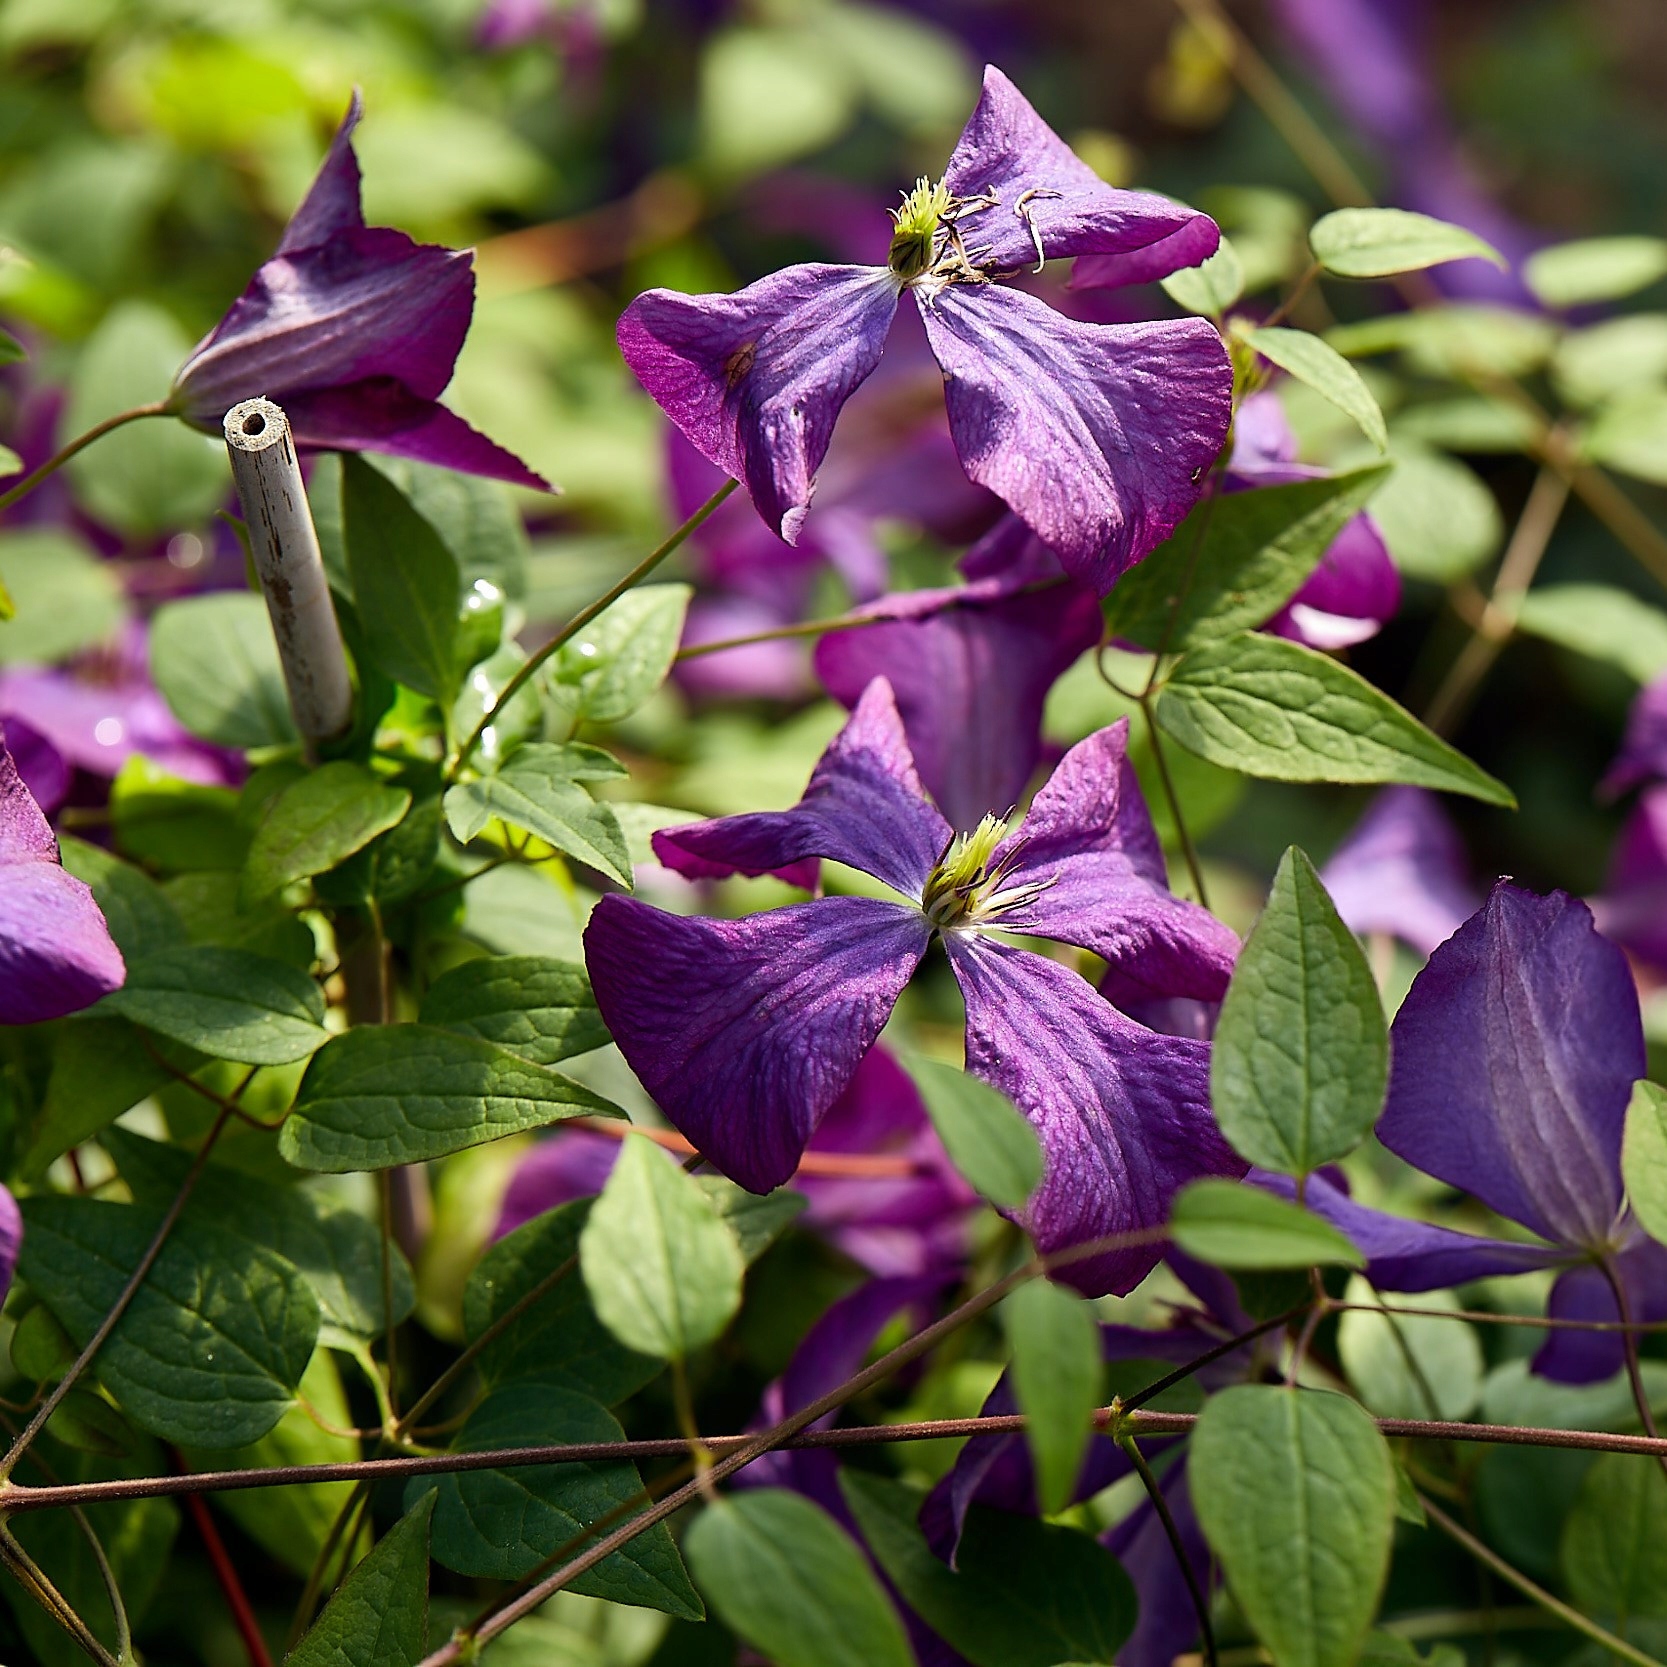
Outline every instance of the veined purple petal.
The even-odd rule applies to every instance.
[[[1106,184],[1052,131],[1004,73],[988,65],[979,99],[950,160],[943,182],[954,197],[967,200],[994,195],[994,205],[963,213],[957,225],[975,263],[1014,272],[1037,264],[1038,247],[1047,258],[1102,254],[1142,257],[1152,279],[1204,259],[1219,244],[1219,230],[1207,216],[1154,193],[1119,190]]]
[[[1622,951],[1599,935],[1586,905],[1558,891],[1542,898],[1502,880],[1479,912],[1437,949],[1413,984],[1392,1027],[1392,1059],[1387,1105],[1377,1131],[1384,1144],[1414,1166],[1472,1193],[1490,1207],[1556,1243],[1601,1252],[1611,1241],[1623,1200],[1619,1161],[1625,1113],[1634,1082],[1645,1074],[1645,1052],[1636,991]]]
[[[938,806],[957,829],[970,830],[987,811],[1000,814],[1019,802],[1040,757],[1042,708],[1052,683],[1099,637],[1102,616],[1093,595],[1075,584],[1015,595],[1004,584],[910,593],[873,606],[876,624],[823,636],[813,659],[817,675],[834,698],[852,705],[875,677],[889,676],[915,765]]]
[[[1367,1276],[1377,1288],[1398,1292],[1417,1292],[1461,1285],[1479,1279],[1532,1271],[1566,1262],[1568,1253],[1551,1246],[1489,1239],[1362,1206],[1321,1175],[1310,1176],[1305,1193],[1305,1206],[1343,1232],[1368,1259]],[[1292,1178],[1253,1168],[1247,1178],[1252,1184],[1292,1200],[1296,1190]]]
[[[1116,1654],[1118,1667],[1169,1667],[1176,1657],[1191,1651],[1198,1640],[1199,1624],[1195,1607],[1169,1535],[1150,1500],[1143,1500],[1122,1522],[1101,1537],[1101,1543],[1120,1561],[1134,1584],[1138,1600],[1138,1618],[1133,1632]],[[1209,1592],[1217,1572],[1192,1506],[1185,1454],[1165,1470],[1158,1485],[1200,1592]]]
[[[673,916],[621,895],[609,895],[597,905],[585,934],[587,962],[600,1010],[627,1061],[675,1125],[725,1174],[753,1192],[767,1192],[789,1179],[819,1121],[849,1083],[927,947],[927,925],[919,911],[877,900],[835,897],[728,921]]]
[[[840,408],[878,363],[897,306],[898,284],[886,268],[810,264],[789,267],[730,295],[688,296],[665,290],[647,291],[628,306],[617,327],[621,353],[641,384],[703,455],[746,487],[761,516],[789,542],[796,540]]]
[[[1036,1193],[1018,1217],[1043,1252],[1055,1252],[1099,1239],[1162,1228],[1179,1187],[1205,1174],[1241,1176],[1247,1168],[1222,1138],[1209,1109],[1207,1045],[1156,1034],[1124,1017],[1075,973],[1028,951],[969,935],[950,934],[945,943],[967,1007],[967,1066],[1011,1098],[1042,1139],[1047,1169]],[[1163,1246],[1153,1243],[1105,1249],[1061,1269],[1057,1277],[1092,1295],[1131,1291],[1159,1260]]]
[[[0,1024],[29,1024],[60,1017],[86,1007],[124,982],[126,967],[88,886],[63,871],[51,827],[23,784],[0,732]]]
[[[1630,710],[1621,749],[1602,784],[1605,793],[1617,795],[1645,782],[1667,779],[1667,677],[1663,677],[1645,687],[1635,699]]]
[[[1040,888],[1032,899],[999,915],[1001,929],[1055,939],[1088,949],[1113,965],[1121,991],[1142,988],[1150,995],[1216,1000],[1224,993],[1238,950],[1237,936],[1209,912],[1168,892],[1161,848],[1127,756],[1128,721],[1123,719],[1072,747],[1037,794],[1023,823],[997,848],[992,865],[1013,864],[1002,889]]]
[[[944,375],[951,430],[964,468],[972,479],[996,493],[1058,554],[1067,571],[1103,595],[1119,575],[1165,539],[1198,499],[1200,478],[1225,441],[1230,416],[1231,372],[1219,334],[1203,320],[1119,325],[1079,324],[1018,290],[987,284],[945,288],[923,310],[927,333]]]
[[[1433,794],[1415,787],[1393,786],[1380,791],[1320,874],[1343,921],[1358,934],[1380,933],[1402,939],[1426,957],[1476,911],[1480,903],[1469,881],[1469,865],[1460,837]]]
[[[1658,784],[1644,790],[1624,823],[1613,848],[1605,893],[1591,902],[1600,930],[1629,952],[1657,968],[1667,970],[1667,785]]]
[[[308,192],[286,226],[276,252],[281,257],[319,246],[333,238],[365,227],[361,204],[361,174],[350,139],[362,116],[362,97],[355,87],[347,111]]]
[[[924,795],[890,685],[882,678],[875,678],[866,688],[847,723],[822,756],[798,805],[787,811],[750,813],[663,830],[653,836],[654,849],[664,864],[690,877],[778,873],[817,858],[839,861],[874,876],[904,894],[918,899],[928,875],[952,838],[952,830]]]

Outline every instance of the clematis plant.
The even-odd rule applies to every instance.
[[[703,455],[745,486],[760,515],[790,543],[799,535],[840,408],[876,367],[903,293],[914,297],[945,383],[951,433],[966,474],[1008,503],[1074,574],[1103,592],[1179,524],[1227,436],[1233,379],[1220,336],[1202,320],[1100,326],[1074,321],[1005,281],[1051,258],[1140,253],[1142,277],[1156,277],[1203,260],[1220,237],[1209,218],[1162,197],[1108,187],[1050,130],[1004,73],[989,67],[981,97],[939,182],[920,181],[899,209],[885,267],[799,264],[726,296],[649,290],[627,308],[617,329],[621,352],[641,383]]]
[[[1083,947],[1120,969],[1128,986],[1156,994],[1219,998],[1236,956],[1236,937],[1206,911],[1168,893],[1159,845],[1126,755],[1127,723],[1098,732],[1067,753],[1014,832],[993,815],[960,837],[923,793],[888,682],[876,678],[822,758],[796,808],[679,827],[654,835],[660,860],[691,877],[782,872],[808,880],[818,858],[844,862],[895,889],[901,900],[832,896],[731,921],[678,917],[621,895],[602,898],[584,935],[598,1005],[625,1057],[677,1127],[725,1174],[757,1193],[782,1184],[873,1043],[934,938],[941,940],[967,1005],[967,1066],[1008,1096],[1037,1129],[1048,1161],[1044,1180],[1018,1218],[1045,1252],[1160,1226],[1177,1188],[1199,1175],[1244,1173],[1209,1112],[1207,1045],[1151,1032],[1102,999],[1079,973],[1001,938],[1016,932]],[[1062,1276],[1090,1292],[1130,1290],[1158,1259],[1157,1246],[1108,1247],[1071,1264]]]

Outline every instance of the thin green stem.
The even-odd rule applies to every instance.
[[[114,1572],[104,1548],[85,1513],[79,1506],[70,1513],[90,1550],[112,1611],[116,1632],[116,1654],[122,1663],[130,1662],[132,1654],[131,1625]]]
[[[678,662],[774,641],[819,637],[886,622],[883,617],[872,615],[844,615],[804,622],[726,639],[696,643],[679,649],[674,658]]]
[[[1186,822],[1153,711],[1151,692],[1144,692],[1138,700],[1146,724],[1147,736],[1170,814],[1197,901],[1204,908],[1210,907],[1199,857]]]
[[[171,414],[165,401],[157,401],[122,412],[102,421],[68,443],[0,496],[0,512],[27,495],[38,484],[99,438],[135,420]]]
[[[0,1560],[29,1594],[75,1641],[84,1652],[102,1667],[127,1667],[127,1663],[120,1661],[110,1653],[49,1579],[7,1529],[0,1527]]]
[[[647,577],[711,516],[736,489],[739,483],[729,479],[696,511],[609,590],[575,615],[552,639],[532,654],[506,683],[489,710],[484,713],[451,762],[446,773],[447,784],[456,782],[496,715],[506,707],[549,658],[606,609]]]
[[[1553,1595],[1516,1569],[1424,1495],[1419,1494],[1419,1502],[1429,1520],[1480,1562],[1484,1567],[1570,1627],[1636,1667],[1663,1667],[1662,1663],[1613,1633]]]
[[[370,1499],[371,1485],[370,1480],[360,1480],[338,1511],[311,1569],[291,1623],[284,1654],[288,1656],[306,1632],[323,1591],[332,1559],[339,1545],[351,1546],[358,1529],[358,1523]]]
[[[1132,1435],[1122,1434],[1118,1439],[1142,1483],[1170,1544],[1195,1610],[1199,1626],[1204,1667],[1217,1667],[1218,1657],[1207,1594],[1200,1585],[1183,1541],[1158,1481]]]

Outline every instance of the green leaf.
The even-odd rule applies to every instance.
[[[1508,454],[1532,452],[1542,436],[1544,424],[1531,412],[1491,395],[1457,394],[1398,409],[1394,418],[1395,439],[1407,439],[1454,452]]]
[[[1667,387],[1651,385],[1624,392],[1598,411],[1583,439],[1583,450],[1589,459],[1654,484],[1667,486]]]
[[[1217,319],[1243,295],[1245,286],[1245,274],[1239,255],[1224,235],[1216,251],[1199,265],[1174,272],[1160,281],[1160,286],[1177,305],[1192,313]]]
[[[1208,1178],[1190,1184],[1176,1196],[1169,1223],[1174,1242],[1187,1254],[1215,1266],[1237,1270],[1295,1269],[1327,1265],[1363,1268],[1365,1259],[1355,1245],[1335,1227],[1301,1206],[1247,1183]]]
[[[284,1667],[415,1667],[427,1649],[430,1521],[434,1511],[434,1496],[425,1493],[350,1573],[311,1628],[285,1660]]]
[[[332,871],[317,877],[317,891],[321,901],[338,906],[365,906],[373,900],[384,906],[405,901],[422,888],[439,860],[442,839],[441,774],[437,764],[422,762],[408,765],[385,785],[411,793],[412,803],[405,815],[390,829],[376,837]]]
[[[722,1334],[739,1307],[744,1265],[736,1236],[695,1181],[652,1142],[629,1137],[580,1235],[580,1267],[598,1318],[618,1340],[637,1352],[676,1361]]]
[[[1242,1157],[1265,1169],[1303,1176],[1349,1152],[1368,1134],[1382,1109],[1388,1073],[1388,1036],[1379,989],[1357,939],[1339,916],[1309,858],[1294,845],[1285,852],[1261,916],[1244,945],[1221,1009],[1211,1059],[1211,1100],[1221,1131]]]
[[[642,1482],[635,1465],[622,1460],[472,1471],[439,1478],[413,1478],[406,1491],[408,1505],[426,1496],[435,1498],[433,1557],[447,1568],[472,1577],[514,1580],[526,1575],[641,1494]],[[625,1432],[603,1407],[569,1390],[536,1381],[520,1380],[493,1391],[468,1419],[455,1446],[461,1452],[525,1446],[623,1441]],[[644,1532],[573,1583],[573,1590],[606,1600],[657,1609],[687,1620],[701,1620],[705,1613],[664,1523]]]
[[[221,746],[241,749],[287,746],[297,738],[276,646],[264,601],[246,592],[223,592],[166,603],[153,617],[148,641],[152,677],[176,719],[192,734]]]
[[[588,777],[574,772],[586,767],[575,762],[575,754],[597,750],[538,743],[518,747],[501,771],[451,788],[444,797],[445,813],[453,835],[464,844],[474,839],[494,817],[526,831],[629,888],[632,882],[629,848],[610,807],[595,801],[578,783]]]
[[[1043,1177],[1044,1160],[1040,1141],[1031,1126],[1003,1094],[978,1078],[933,1060],[913,1056],[903,1061],[920,1092],[933,1126],[954,1165],[979,1194],[1002,1208],[1022,1207]]]
[[[317,945],[305,921],[274,898],[245,913],[239,907],[240,874],[223,871],[202,871],[171,877],[162,889],[183,922],[190,942],[241,950],[277,960],[304,971],[311,968],[317,956]]]
[[[538,955],[482,958],[456,966],[436,980],[424,995],[419,1015],[420,1021],[492,1042],[537,1064],[549,1065],[607,1044],[609,1037],[583,966]]]
[[[976,1507],[968,1514],[953,1570],[933,1553],[916,1523],[922,1496],[907,1486],[848,1467],[840,1472],[841,1490],[873,1554],[905,1600],[937,1634],[977,1667],[1056,1667],[1057,1663],[1110,1664],[1127,1640],[1136,1618],[1136,1594],[1120,1564],[1089,1535],[1015,1514]]]
[[[1667,275],[1667,240],[1651,236],[1633,235],[1584,239],[1542,248],[1529,255],[1522,267],[1524,282],[1542,304],[1558,309],[1623,298],[1647,287]]]
[[[234,870],[243,866],[249,843],[248,833],[237,819],[239,795],[231,789],[197,783],[171,774],[142,754],[128,756],[113,781],[110,797],[111,822],[116,844],[124,854],[166,873],[199,870]]]
[[[593,1206],[584,1198],[543,1214],[502,1238],[483,1255],[469,1279],[463,1298],[464,1336],[471,1343],[537,1288],[547,1284],[546,1293],[532,1302],[518,1322],[508,1327],[481,1351],[477,1366],[489,1384],[534,1377],[556,1387],[573,1390],[606,1405],[616,1404],[647,1384],[663,1370],[660,1360],[633,1351],[616,1341],[597,1318],[577,1269],[580,1232]]]
[[[1353,1401],[1329,1392],[1245,1384],[1210,1398],[1191,1437],[1189,1480],[1195,1511],[1237,1602],[1278,1667],[1352,1667],[1371,1624],[1388,1570],[1395,1508],[1394,1466],[1387,1445],[1370,1418]]]
[[[1323,216],[1310,230],[1310,245],[1316,258],[1328,272],[1342,277],[1371,278],[1419,270],[1456,260],[1477,257],[1490,261],[1502,270],[1508,265],[1503,255],[1475,234],[1442,220],[1405,210],[1377,208],[1344,208]]]
[[[1337,535],[1391,475],[1387,464],[1350,473],[1226,494],[1204,500],[1153,554],[1122,577],[1103,603],[1110,635],[1150,648],[1182,649],[1226,637],[1260,625],[1277,613],[1313,572]]]
[[[896,1612],[859,1549],[827,1513],[801,1495],[772,1487],[735,1493],[708,1506],[688,1534],[684,1547],[698,1584],[726,1624],[778,1667],[910,1667],[914,1659]]]
[[[635,711],[657,690],[669,672],[679,642],[692,589],[686,584],[640,586],[622,596],[558,651],[547,670],[553,698],[580,722],[613,723]]]
[[[385,1330],[381,1236],[375,1223],[346,1204],[294,1184],[256,1179],[214,1162],[205,1167],[187,1204],[183,1219],[200,1221],[277,1253],[300,1272],[314,1293],[324,1320],[354,1335],[373,1336]],[[139,1205],[166,1207],[178,1193],[190,1164],[190,1154],[176,1147],[149,1140],[121,1128],[112,1128],[100,1138]],[[392,1249],[391,1266],[395,1321],[406,1319],[415,1307],[415,1283],[403,1252]]]
[[[816,151],[839,135],[857,111],[857,90],[845,68],[812,32],[785,28],[729,27],[713,31],[701,52],[698,115],[702,157],[715,172],[727,178],[747,177]]]
[[[205,1448],[239,1447],[262,1437],[287,1410],[316,1343],[320,1319],[318,1304],[295,1268],[281,1257],[204,1223],[180,1223],[169,1236],[143,1285],[94,1360],[93,1372],[135,1424],[164,1440]],[[21,1201],[26,1230],[18,1271],[81,1347],[115,1302],[162,1220],[162,1210],[77,1197],[38,1195]]]
[[[1551,372],[1559,393],[1566,403],[1579,407],[1593,407],[1619,392],[1667,379],[1667,314],[1657,312],[1616,318],[1566,333],[1557,345]]]
[[[334,1038],[313,1056],[280,1134],[280,1151],[298,1168],[335,1173],[382,1168],[441,1157],[496,1138],[576,1116],[620,1116],[618,1108],[568,1079],[489,1043],[427,1025],[403,1024],[357,1028]]]
[[[1627,1111],[1622,1153],[1622,1172],[1631,1209],[1647,1233],[1660,1243],[1667,1244],[1667,1089],[1646,1080],[1636,1082]]]
[[[461,582],[457,561],[434,528],[413,507],[387,476],[354,454],[346,454],[342,464],[342,507],[345,542],[354,600],[372,662],[397,682],[448,707],[456,693],[460,674],[455,662]]]
[[[1398,569],[1406,576],[1446,585],[1471,573],[1499,551],[1504,540],[1504,523],[1494,496],[1470,467],[1426,446],[1406,442],[1397,431],[1393,456],[1394,470],[1372,502],[1372,514]]]
[[[1619,668],[1640,685],[1648,684],[1667,671],[1667,613],[1629,593],[1606,585],[1574,583],[1537,587],[1520,598],[1514,615],[1517,628]]]
[[[1387,450],[1388,436],[1381,408],[1357,370],[1332,347],[1310,332],[1280,327],[1266,327],[1247,330],[1244,338],[1262,356],[1316,392],[1352,419],[1381,452]]]
[[[1162,689],[1156,708],[1157,723],[1184,747],[1211,762],[1265,779],[1351,783],[1406,783],[1465,794],[1491,804],[1515,807],[1511,791],[1455,750],[1356,673],[1324,655],[1284,639],[1250,633],[1196,649],[1181,660]]]
[[[46,529],[7,530],[0,538],[0,576],[11,599],[15,618],[0,626],[0,664],[51,664],[108,639],[128,615],[120,581],[113,570],[67,532]]]
[[[145,540],[205,522],[230,491],[229,469],[221,436],[200,434],[169,418],[148,418],[134,422],[100,439],[66,465],[79,504],[98,520],[136,539]],[[191,351],[191,341],[171,316],[149,302],[130,300],[115,304],[83,349],[70,378],[70,398],[63,417],[63,433],[80,434],[106,418],[164,397],[175,370]]]
[[[311,771],[280,792],[270,803],[251,843],[243,874],[242,896],[246,905],[264,899],[293,882],[329,871],[403,818],[412,803],[409,791],[386,784],[364,766],[336,760]]]
[[[366,457],[366,461],[394,483],[420,517],[431,525],[455,558],[465,592],[481,578],[492,582],[509,597],[524,597],[529,540],[509,488],[500,482],[455,470],[387,456]]]
[[[1103,1374],[1101,1338],[1093,1311],[1080,1294],[1040,1278],[1019,1287],[1004,1300],[1001,1311],[1012,1351],[1012,1382],[1018,1409],[1028,1420],[1026,1435],[1036,1471],[1037,1497],[1043,1514],[1055,1514],[1071,1502],[1092,1429],[1092,1415],[1099,1405]]]
[[[735,1237],[747,1266],[756,1260],[809,1205],[809,1199],[803,1194],[785,1186],[763,1196],[750,1193],[721,1175],[700,1175],[695,1177],[696,1185],[706,1196]]]
[[[1516,307],[1478,303],[1450,303],[1378,316],[1327,330],[1326,341],[1349,358],[1391,351],[1403,351],[1411,368],[1428,375],[1466,383],[1490,376],[1525,376],[1546,363],[1557,344],[1560,328],[1548,317]]]
[[[1363,1404],[1377,1417],[1458,1420],[1467,1417],[1479,1401],[1485,1365],[1475,1328],[1466,1322],[1418,1314],[1392,1315],[1362,1307],[1346,1310],[1340,1317],[1336,1344],[1348,1381]],[[1352,1278],[1345,1297],[1348,1302],[1396,1307],[1407,1300],[1381,1295],[1359,1275]],[[1415,1307],[1456,1310],[1461,1306],[1448,1290],[1421,1291],[1412,1301]]]
[[[1634,1617],[1667,1617],[1667,1480],[1657,1462],[1629,1463],[1630,1455],[1601,1455],[1587,1472],[1574,1505],[1564,1523],[1560,1557],[1570,1594],[1581,1608],[1624,1622]]]
[[[213,1057],[259,1065],[285,1064],[308,1057],[327,1041],[324,997],[313,978],[283,963],[239,950],[196,945],[161,951],[129,966],[125,985],[105,998],[101,1007]]]
[[[181,917],[163,889],[144,872],[106,850],[69,836],[60,836],[60,854],[66,871],[89,886],[125,959],[131,963],[157,952],[178,946],[186,936]]]

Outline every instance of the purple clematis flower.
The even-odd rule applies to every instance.
[[[41,810],[24,786],[0,731],[0,1024],[29,1024],[63,1016],[86,1007],[124,982],[125,965],[89,888],[62,869],[55,838]],[[4,1250],[5,1222],[0,1218],[0,1253]]]
[[[721,1171],[759,1193],[785,1182],[827,1110],[845,1089],[935,936],[941,937],[967,1005],[967,1065],[1011,1098],[1039,1131],[1047,1158],[1047,1175],[1019,1218],[1045,1252],[1163,1223],[1174,1191],[1197,1175],[1244,1173],[1209,1112],[1206,1045],[1153,1033],[1110,1006],[1073,970],[994,936],[1014,932],[1071,943],[1121,967],[1132,984],[1156,993],[1219,998],[1236,954],[1236,937],[1205,911],[1168,893],[1161,851],[1126,755],[1127,724],[1100,731],[1067,753],[1012,835],[994,816],[959,838],[923,793],[888,683],[877,678],[822,758],[798,807],[663,830],[654,840],[662,862],[690,876],[800,872],[821,857],[856,867],[902,894],[899,901],[837,895],[732,921],[676,917],[619,894],[602,898],[585,933],[588,964],[601,1011],[629,1063],[675,1124]],[[1098,1252],[1066,1270],[1071,1282],[1093,1292],[1130,1290],[1158,1258],[1155,1246]]]
[[[1208,218],[1159,196],[1111,189],[1069,151],[1001,72],[993,68],[941,182],[920,184],[897,213],[888,263],[883,267],[813,264],[790,267],[731,295],[689,296],[658,289],[637,297],[619,321],[620,350],[638,379],[703,455],[745,486],[761,516],[790,543],[797,539],[840,408],[878,364],[903,291],[913,293],[944,379],[952,437],[965,472],[1012,507],[1075,575],[1102,591],[1167,536],[1198,496],[1198,481],[1221,449],[1230,417],[1231,373],[1218,333],[1199,319],[1113,326],[1079,323],[1000,281],[1048,258],[1161,249],[1164,272],[1197,263],[1215,248],[1220,233]]]
[[[1591,901],[1601,931],[1658,973],[1667,973],[1667,784],[1650,786],[1641,794],[1618,835],[1612,854],[1604,893]]]
[[[1617,796],[1638,785],[1667,779],[1667,676],[1647,685],[1635,699],[1630,710],[1621,749],[1604,779],[1602,789],[1606,795]]]
[[[282,405],[301,446],[389,453],[548,491],[548,483],[437,401],[449,381],[473,314],[472,252],[419,244],[395,229],[365,226],[361,205],[359,168],[350,139],[362,113],[357,91],[309,192],[291,219],[272,258],[259,268],[243,294],[177,372],[168,409],[195,425],[217,433],[227,410],[244,399],[265,395]]]
[[[1619,1160],[1625,1115],[1634,1081],[1645,1074],[1645,1050],[1635,987],[1621,950],[1598,934],[1588,907],[1560,892],[1542,898],[1501,880],[1480,911],[1434,952],[1415,980],[1393,1024],[1390,1092],[1376,1133],[1389,1150],[1540,1236],[1538,1245],[1484,1240],[1364,1210],[1322,1183],[1311,1187],[1308,1204],[1348,1233],[1369,1257],[1368,1276],[1383,1289],[1420,1290],[1538,1266],[1563,1267],[1549,1300],[1552,1317],[1616,1321],[1623,1299],[1632,1320],[1667,1319],[1667,1249],[1647,1238],[1626,1205]],[[1535,1370],[1574,1383],[1608,1377],[1623,1364],[1618,1333],[1560,1331],[1539,1351]]]

